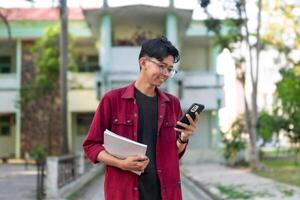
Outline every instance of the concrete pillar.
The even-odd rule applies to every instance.
[[[20,158],[21,156],[21,108],[18,106],[16,110],[16,128],[15,147],[15,156],[16,158]],[[22,52],[22,44],[21,40],[17,40],[16,49],[16,75],[18,87],[17,85],[18,91],[18,95],[17,99],[20,99],[21,80],[21,76]]]
[[[218,106],[217,110],[212,111],[212,127],[211,144],[211,148],[216,149],[219,147],[220,147],[222,141],[221,140],[221,135],[219,123],[219,116],[220,102],[218,102]]]
[[[103,7],[108,7],[108,3],[107,0],[103,0]]]
[[[101,76],[102,82],[101,87],[102,93],[107,90],[107,75],[111,67],[110,65],[111,59],[112,38],[111,25],[111,17],[109,13],[105,13],[105,14],[101,16],[100,33],[100,41],[99,63],[101,67]]]
[[[79,152],[79,163],[78,174],[80,175],[84,174],[85,170],[85,163],[84,154],[81,150],[81,152]]]
[[[47,168],[46,185],[46,191],[47,199],[54,199],[59,197],[58,188],[58,157],[47,157]]]
[[[217,107],[216,110],[213,111],[212,122],[213,120],[212,139],[212,147],[215,148],[219,147],[221,142],[221,136],[219,122],[219,111],[221,107],[221,102],[222,98],[221,96],[222,94],[220,90],[222,89],[220,88],[221,89],[216,89],[216,95],[215,99]],[[219,46],[211,46],[210,49],[210,69],[209,71],[214,74],[215,74],[215,84],[217,88],[220,86],[220,75],[217,74],[217,58],[219,54],[220,48]]]
[[[166,17],[166,36],[177,49],[179,49],[178,40],[178,20],[176,14],[172,12],[169,12]],[[167,82],[167,88],[170,93],[177,96],[177,85],[174,79],[173,77],[173,79],[169,79]],[[174,69],[178,70],[179,63],[174,64]],[[170,5],[172,2],[171,0]]]
[[[217,56],[218,58],[220,48],[217,46],[211,46],[210,49],[210,71],[213,73],[217,73]]]
[[[169,6],[170,8],[174,8],[174,0],[169,0]]]
[[[220,147],[220,146],[222,142],[221,136],[221,132],[219,120],[219,112],[221,108],[222,102],[222,88],[219,86],[221,85],[220,80],[220,75],[216,73],[216,84],[218,89],[217,92],[216,101],[217,107],[215,119],[216,134],[214,138],[215,142],[215,147]]]

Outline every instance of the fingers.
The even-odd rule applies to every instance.
[[[194,121],[190,115],[188,114],[185,116],[188,118],[190,125],[190,126],[195,127],[196,127],[196,125]]]
[[[199,115],[196,111],[195,115],[196,117],[194,121],[195,124],[199,121],[200,117],[200,113]]]
[[[195,116],[195,120],[193,120],[191,116],[188,113],[186,116],[189,121],[190,125],[183,123],[179,121],[176,123],[179,125],[182,127],[183,127],[183,129],[175,128],[173,128],[177,131],[182,133],[184,137],[188,137],[187,138],[193,134],[193,133],[196,129],[196,124],[198,121],[200,117],[200,116],[196,111]]]
[[[149,163],[149,159],[146,160],[137,162],[135,162],[135,169],[133,170],[138,171],[144,172],[145,169]]]
[[[149,163],[149,159],[145,156],[130,156],[125,159],[126,161],[126,170],[130,170],[139,171],[143,172]]]
[[[134,162],[138,162],[143,161],[149,159],[145,156],[130,156],[126,158]]]
[[[196,111],[195,116],[195,120],[193,120],[191,116],[188,114],[186,114],[186,116],[189,121],[190,125],[183,123],[179,121],[176,123],[184,128],[185,129],[181,129],[175,128],[176,131],[181,131],[179,132],[188,131],[186,130],[194,131],[196,128],[196,124],[199,120],[200,116]]]

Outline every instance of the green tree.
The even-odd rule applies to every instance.
[[[300,8],[300,4],[294,3],[283,2],[280,0],[265,0],[264,6],[265,14],[269,16],[268,18],[273,19],[269,21],[263,25],[264,33],[262,39],[266,45],[277,50],[278,54],[277,59],[277,64],[281,65],[281,67],[293,67],[300,64],[300,57],[295,55],[299,54],[300,48],[300,15],[297,14]]]
[[[67,0],[59,0],[60,21],[61,25],[60,38],[60,52],[59,57],[61,58],[60,63],[60,86],[61,106],[60,117],[62,121],[62,128],[61,132],[63,139],[63,145],[62,150],[64,153],[68,153],[69,149],[68,150],[67,121],[67,70],[70,65],[68,59],[68,39],[69,41],[68,34],[68,19],[67,4]],[[10,24],[8,20],[9,11],[5,9],[0,9],[0,19],[6,27],[8,34],[8,38],[11,39],[11,29]],[[23,92],[23,96],[21,101],[26,101],[26,95],[24,95],[24,91],[30,92],[28,91],[33,87],[28,85],[22,88],[21,96]],[[30,2],[34,3],[34,0],[23,0]],[[108,5],[106,1],[104,1],[104,5]],[[38,90],[38,88],[35,89]]]
[[[206,22],[206,26],[208,30],[213,32],[215,36],[215,42],[222,50],[225,48],[229,49],[235,61],[236,69],[236,77],[241,83],[244,89],[244,95],[245,115],[244,117],[246,130],[249,135],[251,148],[250,155],[250,160],[251,168],[255,169],[259,167],[259,160],[257,142],[257,121],[258,115],[257,96],[258,80],[260,64],[259,62],[260,58],[260,53],[262,49],[261,38],[261,21],[262,1],[260,0],[256,1],[257,17],[255,21],[256,25],[254,28],[250,26],[249,14],[246,5],[252,1],[240,0],[229,0],[223,1],[223,6],[227,14],[226,20],[220,20],[211,13],[209,11],[210,0],[199,0],[200,4],[204,9],[207,14],[208,18]],[[247,98],[245,93],[250,93],[252,97]],[[251,87],[245,87],[246,83],[250,83]],[[249,72],[250,76],[246,76],[245,71]],[[251,88],[249,92],[247,92],[247,88]],[[246,60],[249,62],[246,64]]]
[[[292,68],[282,69],[280,72],[282,76],[282,80],[277,83],[276,93],[277,101],[276,107],[277,105],[277,115],[281,116],[282,118],[286,120],[286,125],[282,127],[287,133],[291,143],[295,146],[296,152],[299,153],[300,149],[300,97],[299,93],[300,89],[300,66],[296,66]]]
[[[60,54],[59,47],[60,35],[60,30],[59,26],[56,26],[47,28],[45,35],[41,38],[37,40],[31,50],[36,68],[35,77],[30,83],[21,85],[21,97],[20,102],[23,109],[27,107],[33,107],[35,111],[32,115],[38,115],[41,117],[35,117],[35,123],[42,128],[36,135],[43,134],[47,139],[45,145],[49,154],[58,154],[62,149],[55,149],[61,145],[62,137],[60,133],[61,127],[61,121],[58,114],[61,109],[61,102],[59,78],[59,69],[60,64],[59,60]],[[68,56],[70,61],[73,61],[73,44],[71,41],[68,48],[69,52]],[[74,69],[74,61],[69,63],[73,63],[72,65]],[[24,112],[25,117],[28,113]],[[29,131],[36,131],[33,129]],[[33,123],[32,121],[27,123]]]
[[[245,135],[245,127],[244,122],[242,117],[240,116],[232,123],[228,131],[225,132],[221,132],[222,137],[222,141],[224,145],[224,149],[223,154],[224,158],[227,160],[228,164],[232,166],[237,164],[238,160],[238,153],[246,148],[246,143],[245,138],[243,138],[244,133]]]
[[[263,141],[262,145],[260,146],[264,146],[266,143],[271,141],[275,133],[277,137],[278,136],[280,128],[280,121],[276,116],[272,115],[265,111],[263,111],[259,113],[257,131],[258,131],[258,135]]]
[[[275,97],[277,101],[274,108],[276,116],[282,118],[285,123],[281,124],[282,129],[286,131],[291,142],[296,148],[299,153],[300,147],[300,113],[300,98],[299,94],[300,88],[300,56],[294,56],[300,54],[300,16],[298,12],[300,8],[300,4],[295,2],[294,3],[284,2],[277,0],[266,0],[265,3],[266,13],[272,20],[268,23],[264,25],[265,35],[264,33],[263,39],[264,43],[270,47],[276,49],[278,54],[276,61],[276,64],[282,67],[280,71],[282,78],[276,85],[276,90]]]

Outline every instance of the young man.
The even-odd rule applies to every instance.
[[[190,125],[184,124],[177,121],[182,116],[179,100],[175,97],[158,89],[167,79],[173,77],[176,73],[173,64],[179,61],[179,55],[178,50],[164,37],[149,40],[143,43],[139,58],[140,72],[137,80],[128,86],[110,91],[104,95],[97,109],[88,134],[83,144],[84,150],[89,159],[95,163],[102,162],[106,163],[106,168],[104,190],[106,200],[159,200],[161,199],[178,200],[182,199],[179,165],[179,160],[185,151],[188,140],[196,128],[196,124],[199,118],[197,114],[194,122],[190,116],[188,116]],[[106,128],[116,133],[131,139],[148,145],[146,157],[140,156],[132,156],[125,159],[120,159],[113,156],[106,152],[103,146],[103,133]],[[177,123],[186,129],[181,129],[173,128]],[[131,170],[143,172],[140,176],[131,172]]]

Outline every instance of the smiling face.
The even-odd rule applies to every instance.
[[[174,60],[173,56],[169,55],[161,61],[158,60],[154,58],[144,57],[140,58],[141,74],[145,81],[152,86],[153,86],[157,87],[161,85],[169,78],[169,73],[167,72],[173,69]]]

